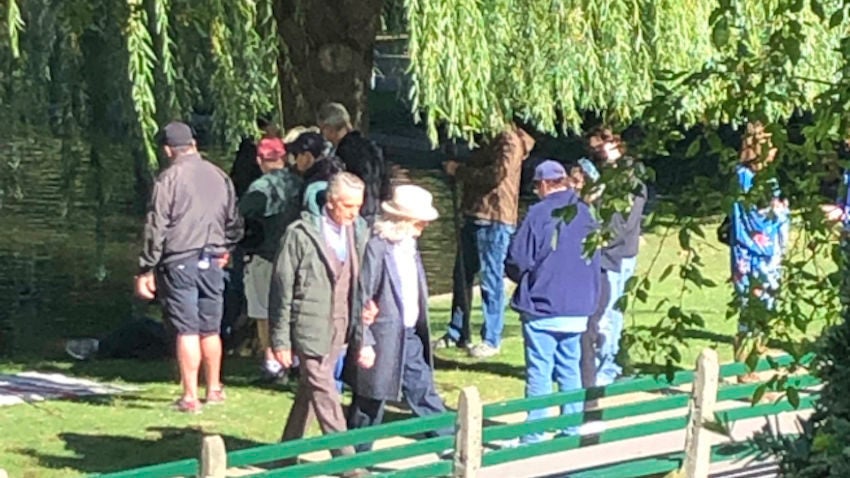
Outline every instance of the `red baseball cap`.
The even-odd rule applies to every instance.
[[[280,138],[264,138],[257,144],[257,155],[260,160],[266,162],[273,162],[281,160],[284,156],[286,152],[286,149],[283,142]]]

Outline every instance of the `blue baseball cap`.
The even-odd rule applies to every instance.
[[[536,166],[533,181],[556,180],[565,178],[567,175],[565,168],[558,162],[554,160],[547,159]]]

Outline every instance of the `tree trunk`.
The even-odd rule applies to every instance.
[[[278,67],[283,103],[284,126],[288,128],[297,125],[315,125],[316,111],[325,102],[333,101],[343,103],[349,111],[354,127],[361,130],[368,129],[367,97],[371,86],[373,66],[373,53],[383,0],[280,0],[274,5],[281,45]]]

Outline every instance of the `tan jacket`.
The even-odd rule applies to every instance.
[[[463,185],[462,208],[464,214],[479,219],[515,226],[518,220],[518,205],[522,163],[533,149],[535,141],[527,132],[514,125],[504,132],[499,134],[472,155],[469,161],[458,168],[457,175],[458,179]]]

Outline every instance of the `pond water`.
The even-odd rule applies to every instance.
[[[45,145],[25,144],[14,148],[21,164],[14,178],[5,178],[1,184],[18,186],[22,194],[17,199],[7,191],[0,212],[0,304],[0,355],[20,357],[53,357],[61,352],[61,339],[71,336],[99,335],[129,317],[147,312],[146,306],[132,298],[132,280],[139,248],[142,219],[132,213],[132,174],[126,158],[115,158],[96,170],[83,153],[73,174],[60,166],[58,142]],[[424,232],[420,245],[432,295],[449,292],[455,253],[455,234],[452,192],[444,175],[437,170],[412,168],[408,170],[410,179],[433,193],[441,217]],[[110,184],[104,209],[98,210],[93,191],[97,183],[96,173]]]

